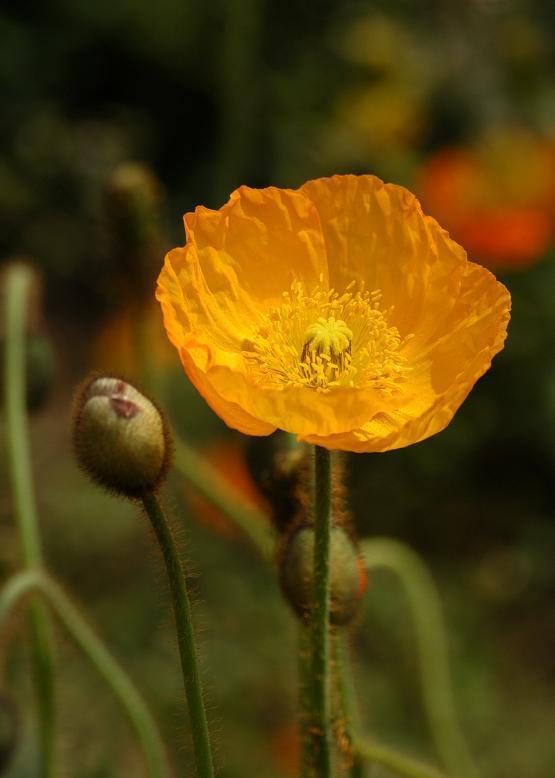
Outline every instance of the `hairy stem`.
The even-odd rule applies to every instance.
[[[362,546],[367,568],[387,568],[398,576],[405,590],[410,606],[416,633],[423,698],[436,748],[445,769],[455,778],[478,778],[479,774],[468,748],[456,715],[449,669],[447,644],[440,599],[431,575],[417,554],[403,544],[386,538],[378,538],[364,541]]]
[[[34,590],[45,598],[77,645],[88,658],[111,690],[121,705],[142,746],[147,764],[149,778],[170,778],[170,771],[163,743],[155,722],[140,694],[124,670],[82,616],[77,608],[53,579],[37,568],[20,572],[9,579],[0,593],[0,630],[19,601]]]
[[[145,510],[151,522],[163,555],[170,585],[184,685],[188,703],[196,765],[199,778],[213,778],[214,772],[210,741],[193,630],[191,611],[183,567],[169,525],[157,499],[153,493],[146,493],[142,499]]]
[[[5,330],[4,393],[8,469],[15,517],[21,548],[22,563],[25,568],[42,565],[42,553],[32,476],[29,437],[26,412],[26,321],[33,276],[32,270],[24,264],[14,264],[6,271],[4,292]],[[31,658],[37,706],[39,731],[40,775],[44,778],[56,778],[53,644],[50,619],[41,603],[32,603],[29,614]]]
[[[335,635],[335,650],[337,669],[337,677],[339,688],[339,694],[342,716],[349,745],[352,750],[352,763],[349,770],[349,778],[365,778],[366,768],[364,760],[360,753],[354,748],[355,734],[361,730],[361,722],[354,689],[354,683],[349,662],[348,639],[342,632]]]
[[[311,618],[311,724],[313,736],[313,762],[317,778],[330,778],[332,772],[331,755],[330,720],[329,626],[330,604],[330,541],[331,519],[331,455],[329,450],[315,446],[314,455],[314,516],[315,532],[314,555],[314,597]]]

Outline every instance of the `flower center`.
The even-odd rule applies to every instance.
[[[388,325],[387,316],[391,311],[383,312],[380,308],[381,292],[354,291],[354,282],[342,293],[317,287],[308,294],[301,282],[293,282],[290,291],[283,293],[283,302],[260,316],[259,325],[243,343],[243,355],[254,379],[259,385],[283,389],[287,386],[306,387],[327,393],[337,387],[372,387],[387,393],[396,392],[408,369],[401,351],[407,339],[402,339],[396,327]]]
[[[304,332],[304,344],[301,355],[301,361],[310,366],[320,361],[328,364],[329,370],[344,371],[351,353],[351,343],[353,334],[344,321],[336,319],[333,315],[327,318],[320,317]]]

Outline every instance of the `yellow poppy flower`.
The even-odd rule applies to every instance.
[[[511,296],[487,269],[468,261],[465,253],[432,218],[424,215],[416,198],[402,187],[386,184],[372,176],[338,176],[306,182],[299,190],[239,188],[219,211],[200,207],[185,216],[187,246],[169,251],[158,282],[157,297],[162,306],[166,331],[180,356],[187,375],[212,408],[230,426],[250,435],[268,435],[277,428],[296,434],[301,440],[329,448],[362,452],[386,451],[421,441],[444,428],[505,341]]]

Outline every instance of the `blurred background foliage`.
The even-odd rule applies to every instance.
[[[31,418],[35,471],[48,567],[74,592],[157,711],[177,765],[192,764],[165,583],[147,531],[135,508],[102,495],[78,472],[70,451],[68,424],[73,386],[89,368],[116,370],[145,381],[145,372],[178,431],[215,463],[247,500],[260,501],[242,461],[248,441],[224,427],[189,385],[164,335],[152,292],[165,249],[184,241],[180,215],[200,203],[218,208],[238,184],[297,186],[308,178],[342,172],[369,172],[410,187],[471,254],[503,278],[514,298],[508,345],[443,434],[407,450],[347,458],[351,505],[360,536],[387,535],[406,541],[427,560],[439,585],[449,626],[455,688],[465,729],[485,778],[552,778],[555,761],[553,733],[555,677],[554,560],[555,358],[555,6],[542,0],[427,0],[419,3],[352,0],[157,0],[49,0],[5,0],[0,11],[0,257],[27,256],[40,268],[45,293],[42,316],[34,310],[32,331],[55,345],[56,365],[50,394]],[[296,639],[293,618],[280,598],[275,574],[213,509],[208,509],[176,475],[165,496],[183,530],[182,547],[193,568],[204,665],[223,778],[296,775]],[[434,758],[419,692],[409,614],[394,580],[382,573],[373,576],[353,639],[358,687],[368,731],[424,757]],[[58,669],[61,745],[68,773],[83,778],[144,775],[140,753],[110,696],[59,630]],[[7,684],[20,710],[20,744],[7,776],[33,778],[34,741],[24,630],[15,629],[7,666]],[[0,459],[0,572],[3,578],[19,566],[5,469]],[[53,354],[39,347],[44,371],[49,372]]]

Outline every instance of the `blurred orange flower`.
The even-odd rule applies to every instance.
[[[119,311],[104,323],[92,346],[91,363],[92,367],[99,370],[136,377],[141,376],[144,366],[140,363],[146,354],[149,363],[158,369],[169,366],[172,362],[172,351],[165,336],[160,320],[158,307],[151,303],[142,305],[132,304]]]
[[[382,451],[410,445],[443,429],[505,341],[511,299],[504,286],[482,267],[468,261],[465,253],[433,219],[424,215],[416,198],[403,187],[387,185],[375,177],[346,175],[310,181],[297,190],[239,188],[218,212],[202,207],[184,216],[188,245],[168,252],[156,292],[162,306],[165,326],[191,381],[228,425],[250,435],[268,435],[277,428],[296,434],[300,440],[334,449],[357,451]]]
[[[433,155],[423,166],[416,186],[424,204],[480,262],[492,268],[508,270],[526,268],[540,260],[555,239],[555,146],[524,131],[497,132],[475,147],[445,148]]]
[[[245,509],[254,508],[268,515],[270,511],[268,503],[260,493],[248,469],[243,450],[235,442],[220,441],[216,444],[201,453],[226,482],[228,488],[243,504]],[[200,520],[220,534],[229,537],[241,537],[242,533],[237,526],[221,511],[192,489],[186,486],[187,496],[195,514]]]

